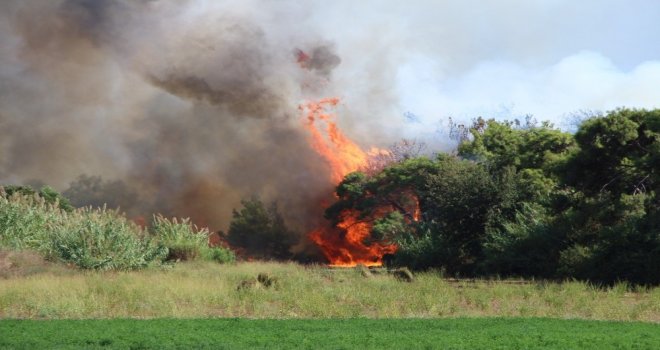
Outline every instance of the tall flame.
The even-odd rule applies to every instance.
[[[329,106],[334,108],[339,102],[339,98],[325,98],[318,101],[312,102],[308,102],[300,106],[299,109],[306,113],[307,121],[305,125],[311,136],[311,145],[313,149],[323,157],[330,166],[331,170],[331,179],[336,185],[349,173],[357,170],[366,165],[368,160],[367,154],[357,145],[343,134],[339,129],[334,120],[335,116],[326,112],[325,108]],[[316,124],[317,121],[325,123],[325,127],[326,138]]]
[[[369,158],[368,153],[343,134],[337,126],[334,115],[326,112],[326,108],[338,106],[339,98],[326,98],[318,101],[307,102],[300,105],[299,109],[305,114],[306,118],[305,126],[311,135],[310,142],[312,148],[325,159],[331,168],[330,179],[333,184],[337,184],[349,173],[366,167]],[[368,245],[363,242],[369,238],[373,225],[372,221],[359,219],[359,211],[349,209],[342,212],[340,216],[340,222],[333,227],[321,227],[309,233],[309,238],[319,246],[332,266],[354,266],[358,264],[363,264],[369,266],[377,266],[382,265],[382,257],[386,254],[394,253],[398,247],[393,244],[385,244],[373,243]],[[385,152],[373,148],[370,152]],[[318,124],[324,124],[325,128],[320,128]]]

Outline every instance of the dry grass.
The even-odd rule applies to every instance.
[[[624,284],[607,289],[598,289],[581,282],[553,283],[518,283],[479,281],[449,281],[434,273],[417,274],[413,283],[402,282],[388,274],[375,274],[367,279],[358,269],[339,270],[316,266],[259,262],[224,265],[197,262],[176,265],[168,269],[150,269],[132,272],[109,272],[87,271],[72,274],[68,271],[52,271],[0,279],[0,318],[139,318],[172,317],[182,318],[203,317],[299,318],[367,317],[371,318],[408,317],[510,316],[629,320],[660,322],[660,288],[631,291]],[[247,280],[255,280],[260,273],[266,273],[278,281],[269,288],[257,283],[248,288],[236,288]]]
[[[22,277],[49,273],[61,275],[77,273],[77,270],[65,267],[64,265],[48,261],[39,253],[32,251],[24,251],[6,250],[0,249],[0,279],[5,279]]]

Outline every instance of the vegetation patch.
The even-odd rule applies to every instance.
[[[101,318],[196,318],[219,317],[276,318],[344,318],[358,317],[381,318],[503,317],[541,317],[660,322],[660,288],[635,287],[622,283],[609,287],[596,287],[585,282],[571,281],[560,283],[543,281],[446,279],[437,271],[417,272],[411,283],[381,269],[366,270],[372,274],[366,279],[363,270],[262,262],[229,264],[195,261],[131,271],[88,271],[84,272],[56,271],[0,279],[0,318],[60,319]]]
[[[178,349],[185,348],[208,349],[267,348],[333,349],[432,348],[461,349],[562,349],[576,348],[585,349],[652,349],[660,347],[660,326],[655,324],[524,318],[464,319],[392,319],[384,320],[362,319],[295,320],[204,319],[108,320],[69,320],[47,321],[12,320],[0,321],[0,348],[23,349],[51,348],[68,349]]]

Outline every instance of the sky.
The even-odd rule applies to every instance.
[[[364,55],[356,59],[358,66],[367,65],[371,54],[388,56],[394,70],[388,83],[396,86],[397,112],[402,116],[407,112],[414,114],[416,118],[407,118],[411,136],[447,122],[448,117],[460,120],[469,120],[477,116],[510,119],[532,114],[537,120],[549,120],[559,127],[571,130],[574,114],[581,112],[604,112],[619,107],[660,108],[660,2],[652,0],[619,1],[615,0],[590,0],[582,1],[556,0],[516,1],[512,0],[484,1],[342,1],[322,2],[309,21],[320,22],[323,35],[337,43],[339,55],[360,51]],[[345,72],[352,77],[359,76],[348,67]]]

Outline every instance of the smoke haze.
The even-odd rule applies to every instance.
[[[478,115],[509,117],[528,113],[560,123],[563,114],[579,109],[608,109],[623,105],[634,107],[657,107],[660,85],[660,48],[648,44],[660,35],[652,13],[659,13],[653,2],[598,2],[540,1],[418,2],[412,5],[394,1],[234,1],[8,0],[0,5],[0,183],[23,183],[37,179],[64,190],[83,173],[122,183],[138,197],[117,193],[118,198],[138,198],[120,205],[133,216],[154,213],[192,217],[196,223],[224,230],[241,198],[257,194],[267,201],[277,200],[288,222],[303,232],[320,216],[315,204],[331,189],[328,166],[310,147],[296,106],[304,100],[330,96],[340,96],[338,125],[361,146],[387,146],[403,137],[427,139],[436,149],[449,146],[435,131],[448,115],[469,119]],[[404,118],[404,112],[413,112],[414,118]],[[637,5],[639,13],[629,11]]]

